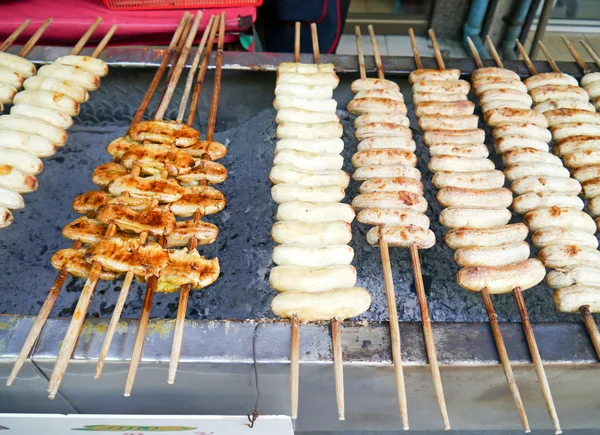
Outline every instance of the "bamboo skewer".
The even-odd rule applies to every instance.
[[[481,292],[481,296],[489,319],[493,337],[503,370],[520,418],[526,433],[530,433],[530,428],[518,386],[512,370],[510,360],[504,342],[490,295],[488,289],[484,288]],[[467,41],[473,54],[477,67],[483,69],[484,65],[471,39],[467,37]],[[432,40],[436,59],[441,57],[435,38],[435,34],[431,28],[429,34]],[[444,66],[440,64],[439,67],[444,69]]]
[[[562,39],[573,58],[584,74],[584,75],[590,73],[591,71],[587,66],[585,62],[568,39],[563,35],[561,35],[561,39]]]
[[[369,24],[368,28],[372,45],[376,68],[378,74],[378,78],[383,79],[385,78],[385,76],[381,58],[376,39],[373,26]]]
[[[291,418],[295,420],[298,414],[299,392],[300,348],[300,321],[298,316],[294,314],[291,319],[290,359],[290,402]],[[300,60],[300,46],[301,26],[301,22],[296,22],[295,25],[294,50],[294,62],[298,63]]]
[[[413,270],[413,274],[415,278],[415,286],[421,313],[425,343],[429,361],[432,378],[436,396],[442,417],[445,431],[451,429],[445,399],[434,338],[428,308],[424,285],[422,276],[420,260],[417,246],[413,244],[410,249]]]
[[[43,34],[52,22],[52,18],[47,18],[44,22],[36,31],[30,38],[18,53],[18,56],[25,57],[31,50],[39,40]]]
[[[503,62],[502,61],[498,53],[494,44],[489,35],[486,35],[486,40],[490,48],[491,53],[494,60],[496,64],[499,68],[504,68]]]
[[[387,242],[382,237],[379,243],[386,295],[390,332],[390,341],[392,352],[392,360],[394,368],[397,396],[401,420],[404,430],[408,430],[409,426],[406,391],[402,360],[401,347],[401,340],[394,284],[388,246]],[[355,27],[359,63],[359,67],[362,79],[366,78],[366,68],[364,62],[364,55],[362,43],[362,38],[359,26]],[[369,26],[369,31],[379,78],[384,79],[385,77],[374,32],[372,26]]]
[[[433,29],[429,29],[428,33],[432,42],[435,57],[437,62],[440,69],[445,69],[445,65],[439,46],[434,32]]]
[[[562,432],[556,409],[554,403],[549,383],[544,368],[542,359],[538,348],[537,343],[529,317],[525,301],[521,289],[517,287],[513,291],[514,295],[522,322],[523,328],[530,352],[535,370],[542,394],[556,434],[561,434]]]
[[[359,71],[361,79],[366,78],[366,68],[364,59],[364,55],[362,45],[362,37],[360,29],[360,26],[356,25],[355,28],[355,32],[356,40],[358,55]]]
[[[596,323],[590,311],[589,305],[584,305],[579,308],[583,321],[587,329],[591,339],[593,345],[597,355],[600,359],[600,332]]]
[[[523,60],[527,67],[529,71],[532,75],[537,75],[537,71],[536,69],[520,41],[516,39],[516,43],[519,51],[523,58]]]
[[[185,12],[176,30],[163,58],[159,67],[156,72],[150,85],[137,111],[132,120],[132,124],[140,122],[149,104],[168,65],[170,60],[175,52],[177,45],[182,33],[188,22],[189,13]]]
[[[192,126],[195,118],[199,103],[199,98],[206,73],[210,59],[212,48],[214,44],[220,16],[216,16],[214,20],[202,61],[199,68],[199,73],[194,86],[194,90],[192,96],[192,100],[188,116],[187,123],[188,126]]]
[[[70,54],[73,55],[78,55],[81,50],[85,45],[94,32],[102,21],[102,17],[97,17],[93,24],[91,25],[71,51]]]
[[[19,36],[28,26],[31,22],[31,19],[27,19],[5,40],[0,46],[0,52],[2,52],[8,49],[12,44]]]
[[[580,39],[580,42],[584,48],[592,58],[595,63],[599,68],[600,66],[600,58],[593,48],[584,41]]]
[[[498,323],[497,318],[488,289],[484,288],[481,292],[481,294],[485,309],[488,316],[493,337],[504,372],[520,418],[526,434],[531,431],[520,394],[516,380],[514,376],[507,351],[504,342],[501,330]]]
[[[415,278],[415,288],[420,308],[423,325],[423,330],[426,349],[429,361],[433,384],[444,425],[445,430],[450,430],[450,426],[448,413],[444,395],[443,388],[433,333],[428,308],[422,275],[420,260],[417,246],[413,244],[410,249],[411,260],[413,268],[413,274]],[[422,65],[416,43],[413,30],[409,28],[409,33],[415,59],[417,69],[422,69]],[[383,70],[381,77],[383,78]],[[441,60],[441,53],[439,57]]]
[[[300,45],[301,27],[301,23],[296,21],[295,25],[295,29],[294,48],[294,61],[295,63],[299,63],[300,59]]]
[[[81,293],[72,318],[64,338],[52,372],[48,388],[49,398],[54,399],[64,376],[66,369],[77,342],[80,332],[85,320],[86,314],[98,281],[101,270],[101,265],[95,261],[91,268],[90,273]],[[116,224],[110,223],[105,233],[105,237],[112,237],[116,231]]]
[[[332,345],[336,398],[338,413],[338,419],[341,421],[345,420],[345,403],[344,392],[343,365],[341,331],[341,324],[340,319],[334,317],[331,321]],[[321,63],[320,53],[319,48],[317,28],[315,23],[311,23],[311,36],[313,49],[314,63],[318,65]]]
[[[137,371],[137,368],[141,359],[154,295],[156,289],[157,277],[152,275],[148,280],[141,314],[138,323],[132,356],[127,374],[124,392],[124,397],[130,397]],[[172,76],[167,85],[167,91],[160,102],[159,107],[154,117],[155,121],[162,119],[165,113],[185,64],[187,58],[201,19],[202,12],[198,12],[195,18],[190,31],[187,37],[179,59],[172,69]],[[161,245],[165,244],[165,237],[160,237]]]
[[[338,408],[338,419],[341,421],[345,420],[345,409],[344,388],[343,365],[342,349],[341,328],[341,323],[339,318],[335,318],[331,320],[332,346],[335,384],[337,408]]]
[[[579,308],[583,320],[597,355],[600,359],[600,332],[596,323],[591,313],[588,305],[584,305]],[[536,73],[535,67],[531,63],[531,61],[524,50],[521,44],[517,40],[517,45],[523,56],[523,58],[529,69],[532,74]],[[547,60],[555,72],[561,72],[551,56],[542,43],[540,46]]]
[[[390,331],[390,336],[392,352],[392,358],[394,367],[397,395],[401,419],[404,430],[409,430],[409,425],[405,384],[402,361],[401,350],[401,343],[399,323],[391,265],[387,241],[381,238],[379,243],[381,259],[384,276]]]
[[[201,11],[196,14],[191,30],[188,35],[181,53],[175,67],[171,70],[173,71],[172,76],[169,81],[166,88],[166,92],[158,108],[154,117],[155,120],[163,118],[165,114],[171,99],[188,56],[194,39],[197,32],[202,15]]]
[[[416,40],[413,29],[409,27],[409,35],[412,49],[416,66],[417,69],[423,69],[423,66],[420,57],[419,51],[416,42]]]
[[[107,33],[90,56],[90,57],[95,58],[99,56],[101,52],[105,49],[115,32],[118,26],[116,24],[112,26],[111,27]]]
[[[193,24],[192,15],[190,12],[188,20],[184,28],[183,32],[173,55],[170,63],[171,67],[168,72],[166,79],[166,83],[169,83],[171,80],[173,72],[173,67],[178,63],[181,53],[186,42],[192,26]],[[160,103],[164,97],[167,90],[167,86],[163,86],[158,100]],[[158,109],[158,105],[155,112],[155,116]]]
[[[311,23],[311,32],[313,51],[314,59],[314,63],[318,65],[321,64],[320,52],[319,45],[318,37],[317,28],[315,23]]]
[[[560,72],[560,69],[551,56],[548,51],[544,44],[540,41],[539,40],[539,45],[547,60],[553,72]]]
[[[174,383],[181,352],[187,307],[191,286],[187,284],[181,287],[181,291],[175,327],[169,367],[168,382],[170,384]],[[206,139],[208,141],[213,141],[215,127],[221,79],[225,28],[225,13],[222,13],[219,25],[219,34],[214,83],[214,87],[208,121]],[[188,252],[197,248],[197,239],[191,238],[188,248]],[[199,222],[202,216],[202,210],[198,209],[194,214],[193,219],[195,223]],[[209,155],[205,154],[203,159],[210,159]],[[215,21],[213,25],[216,29],[218,23]],[[202,180],[201,185],[206,185],[206,181]],[[199,93],[201,87],[197,87]],[[208,30],[204,34],[208,34]]]
[[[184,89],[183,95],[181,99],[180,106],[176,122],[178,123],[182,123],[187,106],[195,75],[209,34],[214,20],[214,16],[211,16],[198,47],[190,68]]]
[[[25,341],[9,377],[6,383],[7,386],[11,386],[34,346],[49,316],[51,311],[66,280],[68,273],[65,269],[61,269],[58,273],[56,278],[42,307],[39,312]],[[73,245],[73,249],[79,249],[82,245],[81,241],[76,241]]]
[[[554,427],[557,434],[562,433],[552,395],[533,330],[528,314],[526,305],[520,288],[514,288],[513,292],[519,311],[525,336],[527,341],[538,382]],[[498,67],[503,68],[503,66],[495,47],[491,39],[488,34],[487,39],[488,45]],[[476,48],[470,39],[468,41],[479,68],[483,65]]]
[[[290,367],[290,393],[291,415],[291,419],[296,419],[298,414],[299,383],[299,375],[300,343],[300,322],[297,315],[292,315],[291,328]]]

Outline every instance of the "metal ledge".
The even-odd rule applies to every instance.
[[[111,47],[103,51],[101,58],[111,66],[134,67],[157,67],[160,63],[165,52],[162,48],[134,47]],[[265,53],[231,52],[224,52],[223,69],[228,70],[261,71],[276,71],[277,65],[282,62],[293,62],[293,55],[289,53]],[[385,72],[393,76],[406,76],[416,69],[413,57],[383,56],[382,60]],[[66,55],[70,52],[70,48],[66,47],[48,46],[50,47],[35,47],[28,56],[29,60],[36,63],[50,63],[58,57]],[[334,62],[339,73],[358,73],[358,63],[357,56],[343,55],[328,55],[324,54],[320,57],[324,63]],[[464,76],[469,76],[477,67],[472,59],[448,59],[445,60],[446,69],[459,68]],[[503,60],[505,68],[515,71],[522,77],[531,76],[522,60]],[[584,74],[574,62],[556,62],[562,71],[579,79]],[[539,72],[550,72],[551,69],[546,61],[532,61]],[[428,58],[422,57],[423,68],[437,68],[437,64],[434,58]],[[367,72],[376,72],[373,56],[365,56]],[[311,54],[301,54],[301,61],[309,63],[314,62]],[[591,63],[587,65],[594,71],[600,71],[597,67]],[[492,60],[483,61],[489,66],[496,66]],[[16,53],[20,47],[16,46],[9,51]],[[92,49],[85,49],[82,54],[90,54]],[[208,67],[214,69],[214,64]]]

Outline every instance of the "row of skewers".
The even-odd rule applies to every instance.
[[[130,287],[134,278],[146,283],[146,293],[125,388],[125,397],[130,395],[141,356],[154,293],[181,291],[168,382],[174,383],[183,337],[183,329],[189,292],[211,285],[219,276],[219,259],[204,259],[195,248],[214,242],[218,234],[218,227],[202,220],[203,215],[216,213],[225,207],[225,196],[210,185],[226,181],[227,169],[213,161],[224,157],[227,151],[226,146],[213,141],[219,93],[224,35],[224,17],[211,17],[194,57],[187,79],[177,119],[169,122],[163,119],[190,52],[202,15],[200,11],[194,18],[186,12],[180,23],[163,60],[126,135],[111,142],[107,148],[114,160],[95,169],[92,179],[102,190],[85,193],[76,198],[73,205],[74,211],[86,215],[65,226],[62,235],[74,241],[74,247],[58,251],[51,262],[59,271],[57,279],[27,339],[7,383],[12,384],[35,342],[66,278],[69,274],[86,280],[53,370],[48,391],[51,399],[56,395],[83,325],[87,309],[99,279],[114,280],[125,274],[122,287],[105,338],[94,378],[99,378]],[[196,116],[196,108],[218,28],[219,38],[215,84],[205,140],[201,140],[201,134],[192,127]],[[141,120],[170,61],[172,65],[157,110],[150,121]],[[182,122],[193,87],[192,103],[186,123]],[[191,220],[177,221],[177,219],[192,216]],[[201,58],[199,73],[194,81]]]
[[[99,89],[101,77],[107,76],[108,68],[105,62],[97,58],[111,39],[116,29],[116,25],[111,28],[90,56],[78,55],[102,20],[99,16],[67,56],[59,57],[54,63],[43,66],[36,71],[35,65],[23,57],[31,50],[51,22],[50,18],[39,28],[17,55],[0,51],[0,113],[3,104],[13,104],[9,114],[0,116],[0,219],[0,229],[9,226],[13,221],[11,210],[24,208],[25,204],[21,194],[35,191],[38,187],[37,176],[43,169],[41,158],[52,157],[67,141],[67,129],[73,125],[73,117],[79,115],[80,105],[89,100],[89,92]],[[6,49],[28,24],[28,19],[5,42],[1,48]]]

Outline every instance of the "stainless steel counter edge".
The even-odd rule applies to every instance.
[[[104,50],[100,57],[112,66],[133,67],[158,67],[166,50],[159,48],[131,46],[132,47],[111,47]],[[279,63],[293,61],[293,55],[289,53],[256,53],[225,51],[223,62],[223,70],[275,71]],[[412,57],[392,56],[384,56],[382,60],[384,69],[388,75],[397,76],[406,76],[416,68]],[[28,59],[35,63],[49,63],[61,56],[69,54],[71,47],[40,46],[35,48],[28,54]],[[358,65],[357,56],[343,55],[321,55],[322,63],[331,62],[335,64],[337,71],[341,73],[358,73]],[[460,69],[463,75],[468,75],[477,67],[472,59],[450,59],[445,59],[446,68],[450,69],[455,68]],[[531,76],[522,60],[504,60],[505,68],[515,71],[522,77]],[[575,62],[557,62],[562,72],[581,78],[583,74]],[[538,72],[548,72],[552,70],[546,61],[533,61]],[[376,72],[373,56],[364,56],[368,73]],[[434,58],[422,58],[424,68],[437,68],[437,64]],[[300,56],[302,62],[313,63],[312,55],[304,54]],[[19,51],[20,46],[14,46],[8,51],[15,53]],[[483,62],[490,66],[496,66],[491,59]],[[599,69],[591,63],[587,65],[595,72]],[[91,54],[92,48],[83,50],[82,54]],[[213,63],[209,68],[215,68]]]
[[[290,331],[288,322],[268,320],[256,321],[187,321],[181,362],[252,362],[253,335],[256,327],[257,360],[263,363],[279,363],[289,361]],[[488,323],[434,323],[433,328],[440,364],[450,366],[499,364]],[[533,325],[542,357],[546,364],[585,364],[596,363],[597,359],[584,326],[579,323],[544,323]],[[359,324],[345,321],[342,333],[344,361],[348,364],[370,365],[391,363],[389,331],[387,323],[373,323]],[[301,364],[332,362],[330,325],[310,323],[301,326]],[[1,316],[0,321],[0,359],[9,360],[16,358],[33,321],[33,317],[13,316]],[[174,320],[152,319],[149,325],[143,356],[144,361],[164,362],[169,360],[173,333]],[[109,319],[92,318],[86,321],[73,357],[77,361],[97,360]],[[68,325],[68,319],[49,319],[36,345],[32,357],[35,361],[55,359]],[[404,364],[424,367],[427,363],[421,325],[417,323],[400,323]],[[502,323],[501,327],[511,361],[517,364],[529,364],[531,360],[520,323]],[[138,320],[122,320],[119,325],[108,357],[109,361],[125,361],[130,358]]]

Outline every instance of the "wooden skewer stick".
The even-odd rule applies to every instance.
[[[342,345],[341,336],[341,324],[340,319],[336,318],[331,320],[332,336],[332,346],[333,354],[334,374],[337,406],[338,410],[338,419],[341,421],[345,420],[344,382],[343,371]]]
[[[530,58],[525,49],[519,40],[515,40],[519,51],[529,71],[532,75],[537,75],[537,71]]]
[[[168,376],[168,384],[174,383],[178,365],[180,360],[187,307],[191,286],[187,284],[181,287],[181,292],[175,326]],[[219,26],[219,35],[214,87],[207,129],[206,141],[212,141],[214,137],[214,132],[216,120],[218,101],[220,90],[225,28],[225,13],[222,13]],[[197,239],[191,238],[188,248],[188,252],[197,248]],[[198,209],[194,214],[193,219],[195,223],[199,222],[202,216],[202,210]],[[203,159],[211,159],[208,155],[204,153]],[[201,185],[206,185],[206,180],[202,180]],[[217,26],[215,22],[214,26]]]
[[[128,271],[123,281],[119,296],[110,320],[97,363],[95,372],[94,379],[98,380],[104,367],[104,363],[110,349],[110,346],[124,307],[134,276],[132,272]],[[140,246],[145,244],[147,240],[148,234],[147,232],[142,232],[139,237]],[[140,167],[135,165],[131,173],[133,176],[138,176],[141,171]],[[148,208],[152,208],[159,204],[155,199]],[[167,177],[167,173],[163,172],[160,174],[163,178]]]
[[[291,416],[292,419],[296,419],[298,414],[299,382],[299,375],[300,343],[300,322],[297,315],[293,315],[291,321],[291,336],[290,359],[290,394]]]
[[[72,318],[63,341],[53,369],[49,384],[48,390],[50,399],[54,399],[59,388],[63,378],[70,359],[77,343],[78,338],[84,323],[87,311],[97,284],[102,269],[100,263],[94,262],[91,268],[90,273],[81,293]],[[106,231],[105,236],[109,237],[113,236],[117,228],[115,224],[110,223]]]
[[[385,79],[385,76],[381,58],[376,39],[373,26],[369,24],[368,28],[372,45],[376,68],[378,74],[378,78]]]
[[[295,29],[294,48],[294,61],[295,63],[299,63],[300,59],[300,45],[301,27],[301,23],[296,21],[295,25]]]
[[[104,367],[104,363],[110,349],[110,346],[120,319],[122,311],[124,306],[134,277],[134,273],[128,272],[125,277],[114,309],[105,336],[96,367],[94,379],[98,380]],[[140,238],[140,243],[144,243],[146,242]]]
[[[562,433],[556,409],[553,400],[552,394],[544,368],[528,313],[521,289],[517,287],[513,291],[518,308],[526,338],[542,394],[544,398],[548,412],[551,418],[556,435]]]
[[[493,337],[506,378],[521,421],[526,433],[531,431],[526,414],[517,383],[513,373],[508,355],[497,319],[497,315],[494,309],[488,289],[484,288],[481,292],[482,299],[489,319]]]
[[[216,16],[213,22],[206,49],[199,69],[199,73],[196,80],[192,97],[192,101],[190,105],[190,110],[188,115],[187,124],[189,126],[193,126],[199,102],[199,98],[206,73],[210,59],[212,48],[214,44],[220,19],[220,17]]]
[[[170,63],[171,67],[168,72],[165,83],[169,83],[171,80],[173,72],[173,68],[178,62],[186,42],[192,26],[193,22],[192,18],[192,14],[190,14],[186,25],[180,38],[176,49],[173,55]],[[159,102],[163,100],[167,90],[167,86],[163,86],[158,100]],[[155,116],[158,109],[158,105],[155,111]]]
[[[355,28],[356,42],[357,46],[358,58],[360,76],[361,80],[366,78],[366,70],[362,42],[362,38],[360,28],[360,26],[356,25]]]
[[[524,331],[538,380],[546,405],[549,414],[556,432],[558,434],[562,433],[555,406],[553,400],[551,391],[532,327],[528,314],[526,305],[520,288],[515,288],[513,292],[519,311]],[[487,42],[498,67],[503,68],[502,62],[500,60],[495,47],[488,35]],[[479,56],[476,48],[469,39],[471,50]]]
[[[311,30],[312,40],[314,59],[314,63],[318,65],[321,64],[320,52],[319,45],[318,37],[317,28],[315,23],[311,23]]]
[[[198,29],[202,13],[200,10],[196,16],[191,29],[189,33],[183,49],[177,63],[174,68],[172,76],[168,83],[166,92],[159,106],[154,118],[155,120],[163,118],[168,108],[169,103],[173,95],[190,50],[192,44]]]
[[[110,40],[116,31],[116,30],[118,26],[116,24],[112,26],[111,27],[107,33],[90,56],[90,57],[94,58],[98,57],[108,44]]]
[[[178,123],[182,123],[193,84],[195,75],[204,49],[214,20],[214,16],[211,16],[204,32],[193,59],[187,78],[180,104],[178,115],[176,121]]]
[[[8,49],[12,44],[26,28],[31,22],[31,19],[27,19],[5,40],[0,46],[0,52],[2,52]]]
[[[585,62],[571,43],[564,35],[561,35],[561,38],[565,44],[573,58],[584,74],[587,74],[591,72],[591,71],[587,66]]]
[[[419,51],[416,42],[416,40],[414,32],[412,28],[409,28],[409,35],[416,66],[417,69],[423,69],[423,66],[420,57]]]
[[[291,418],[295,420],[298,415],[299,393],[299,381],[300,359],[300,321],[298,316],[294,314],[291,319],[290,361],[290,408]],[[300,60],[300,41],[301,27],[300,22],[296,22],[295,25],[294,52],[294,60],[297,64]]]
[[[91,36],[96,29],[102,21],[102,17],[97,17],[94,22],[82,36],[78,42],[70,52],[71,55],[78,55],[88,41]]]
[[[14,366],[6,383],[7,386],[11,386],[34,346],[47,320],[68,275],[68,273],[65,269],[61,269],[58,274],[42,307],[39,312],[23,345]],[[76,242],[72,248],[79,249],[81,246],[81,242]]]
[[[148,280],[141,314],[138,323],[132,356],[127,374],[124,392],[124,397],[130,397],[137,372],[137,368],[141,359],[154,295],[156,290],[157,276],[152,276]],[[183,69],[201,19],[202,13],[200,10],[196,16],[187,37],[179,59],[172,69],[172,75],[167,85],[168,89],[159,103],[159,107],[154,117],[155,120],[162,119],[165,113]],[[163,246],[166,241],[165,237],[161,237],[160,241]]]
[[[490,48],[491,53],[494,60],[496,64],[499,68],[504,68],[503,62],[502,61],[489,35],[486,35],[486,40]]]
[[[597,66],[600,67],[600,58],[593,48],[584,41],[580,39],[580,42],[584,48],[592,58]]]
[[[517,287],[513,291],[514,295],[519,311],[525,336],[527,341],[535,371],[537,376],[539,385],[546,404],[547,409],[553,424],[556,434],[562,433],[560,425],[549,384],[532,327],[528,314],[525,302],[521,289]],[[496,49],[492,41],[488,35],[487,41],[494,58],[498,67],[503,68],[502,64],[498,57]],[[477,51],[473,45],[471,48]]]
[[[150,85],[132,121],[132,125],[141,121],[146,110],[168,65],[170,60],[175,52],[177,45],[182,33],[188,22],[189,13],[187,11],[183,16],[164,55],[160,65],[156,72]]]
[[[429,361],[432,378],[437,399],[444,424],[444,430],[451,430],[445,399],[435,344],[428,308],[417,245],[413,244],[410,249],[414,278],[415,276],[415,286],[421,313],[425,343]]]
[[[548,62],[554,72],[560,72],[559,68],[546,48],[544,44],[540,41],[539,40],[539,44],[540,48],[544,54],[547,59]]]
[[[56,278],[43,305],[38,314],[21,350],[9,377],[7,381],[7,386],[11,386],[34,346],[48,318],[68,275],[67,269],[61,269],[58,273]],[[73,245],[73,249],[80,249],[82,245],[81,241],[76,241]],[[41,36],[40,28],[36,33]],[[36,36],[37,35],[33,35],[30,41]]]
[[[218,51],[217,51],[215,75],[214,80],[214,86],[208,120],[206,139],[208,141],[213,141],[214,135],[220,91],[222,71],[222,65],[224,44],[225,28],[225,12],[223,12],[220,19],[219,28]]]
[[[492,333],[505,375],[522,423],[526,433],[530,433],[530,428],[517,384],[513,374],[508,355],[503,339],[501,331],[497,321],[497,318],[488,289],[484,288],[481,292],[482,299],[490,322]],[[441,53],[435,41],[435,33],[430,29],[429,34],[432,39],[434,52],[440,68],[445,69],[444,65],[439,63],[439,59],[441,59]],[[469,44],[478,65],[483,64],[472,41]]]
[[[394,284],[388,246],[387,241],[381,238],[379,243],[386,295],[390,332],[390,343],[392,351],[392,360],[394,368],[397,396],[402,425],[404,430],[409,430],[409,425],[406,392],[402,361],[401,348],[401,340]],[[384,79],[385,77],[379,54],[378,46],[372,26],[369,26],[369,31],[379,78]],[[361,73],[361,78],[366,78],[366,71],[364,63],[364,57],[360,29],[356,25],[357,44],[357,48]]]
[[[582,305],[579,309],[583,319],[585,325],[587,329],[598,358],[600,358],[600,332],[596,323],[590,311],[589,305]]]
[[[421,311],[426,348],[430,364],[433,383],[444,424],[445,430],[450,430],[450,425],[441,378],[433,334],[428,309],[422,276],[420,261],[416,245],[412,245],[410,251],[413,268],[413,273],[415,277],[415,287]],[[416,44],[416,40],[412,27],[409,31],[409,35],[417,69],[422,69],[422,65],[418,49]]]
[[[428,33],[432,42],[435,57],[437,62],[440,69],[445,69],[445,66],[443,58],[434,32],[433,29],[429,29]]]
[[[25,57],[31,50],[39,40],[45,31],[49,26],[52,22],[52,18],[47,18],[44,22],[36,31],[18,53],[18,56]]]
[[[124,396],[129,397],[131,392],[137,371],[137,368],[141,359],[151,310],[153,298],[156,290],[157,278],[156,276],[152,276],[148,280],[146,291],[142,308],[142,313],[139,320],[131,359],[125,385]],[[164,237],[160,239],[164,241]]]
[[[341,326],[339,318],[333,318],[331,322],[333,358],[336,395],[336,399],[338,411],[338,416],[339,420],[345,420],[345,408],[344,393],[343,370],[342,348],[341,337]],[[317,27],[315,23],[311,23],[311,33],[314,59],[314,63],[318,65],[321,63],[318,39]]]
[[[467,41],[471,51],[474,58],[475,63],[478,69],[484,67],[484,64],[479,54],[477,49],[474,44],[471,38],[467,36]]]
[[[421,57],[419,54],[419,50],[417,46],[417,41],[415,37],[415,33],[411,27],[408,31],[408,36],[410,36],[410,44],[412,48],[413,51],[413,55],[415,59],[415,66],[419,69],[423,69],[423,64],[421,61]]]
[[[387,241],[381,238],[379,242],[380,251],[387,301],[393,364],[394,368],[396,384],[397,395],[401,419],[404,430],[409,430],[409,425],[405,384],[401,353],[401,342],[396,300],[395,295],[395,291]]]

